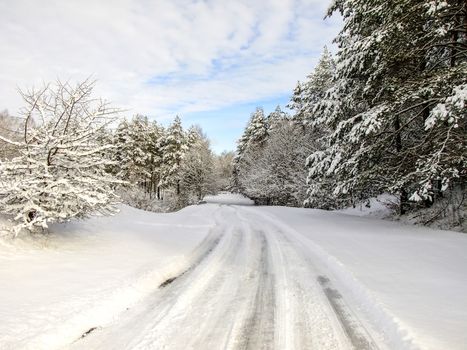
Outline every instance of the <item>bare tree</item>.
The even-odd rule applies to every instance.
[[[9,114],[7,110],[3,110],[5,111],[0,112],[0,159],[10,159],[18,154],[17,146],[5,140],[9,140],[18,141],[21,136],[21,130],[20,132],[22,122],[20,118],[14,117]]]
[[[100,99],[91,97],[95,82],[87,80],[74,86],[64,83],[49,84],[38,90],[31,90],[21,93],[26,106],[22,111],[24,121],[20,140],[16,141],[1,137],[3,141],[15,146],[19,152],[18,156],[0,163],[0,211],[12,215],[15,222],[14,233],[18,234],[21,229],[47,228],[48,223],[65,221],[74,217],[81,218],[97,212],[103,214],[114,213],[116,197],[113,192],[113,185],[119,182],[105,171],[111,163],[107,155],[112,146],[106,143],[105,130],[118,111]]]

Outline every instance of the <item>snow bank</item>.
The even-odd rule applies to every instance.
[[[386,218],[390,217],[393,213],[391,209],[399,203],[399,200],[396,196],[388,194],[383,194],[376,197],[370,198],[368,200],[360,202],[354,207],[350,207],[335,211],[337,212],[350,215],[361,216],[367,216],[379,218]]]
[[[279,226],[281,221],[289,233],[302,238],[300,241],[313,259],[321,262],[321,266],[334,278],[337,285],[357,303],[359,309],[364,312],[377,327],[385,331],[385,336],[394,349],[451,349],[464,349],[467,342],[467,334],[465,330],[467,323],[467,253],[467,235],[449,231],[444,231],[403,225],[371,218],[356,217],[317,210],[276,207],[262,207],[256,209],[272,218]]]
[[[204,199],[207,203],[213,203],[231,205],[254,205],[254,201],[246,197],[241,194],[224,192],[219,194],[215,196],[205,196]]]
[[[53,349],[68,345],[91,328],[104,326],[136,302],[156,289],[162,282],[186,269],[194,258],[191,253],[200,243],[214,224],[215,206],[206,205],[195,208],[190,207],[173,214],[153,214],[122,205],[121,212],[114,217],[104,217],[54,226],[51,234],[45,237],[26,238],[8,241],[4,239],[0,241],[0,278],[2,285],[0,292],[0,349]]]

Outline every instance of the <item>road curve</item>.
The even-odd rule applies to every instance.
[[[216,215],[217,224],[211,231],[196,253],[197,257],[190,268],[159,286],[151,296],[123,314],[112,324],[104,328],[97,327],[69,346],[74,349],[108,349],[116,346],[120,349],[312,349],[322,350],[347,349],[371,350],[380,349],[348,306],[341,294],[334,288],[330,279],[317,271],[296,240],[278,225],[260,214],[258,210],[231,205],[220,205]]]

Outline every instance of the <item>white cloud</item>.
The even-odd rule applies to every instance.
[[[240,0],[233,1],[133,0],[102,1],[82,0],[12,1],[0,0],[0,109],[8,108],[14,113],[22,105],[15,87],[27,88],[34,84],[59,78],[63,80],[79,80],[91,75],[99,81],[97,88],[99,93],[119,106],[152,116],[208,110],[283,94],[291,91],[297,79],[301,78],[311,70],[323,46],[329,43],[338,30],[338,20],[325,23],[321,20],[328,5],[328,0],[278,0],[262,1]]]

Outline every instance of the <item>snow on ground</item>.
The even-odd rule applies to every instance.
[[[54,226],[50,236],[26,240],[0,241],[0,314],[0,349],[53,349],[69,344],[70,340],[76,339],[92,327],[105,325],[146,295],[154,291],[160,283],[177,274],[191,264],[193,250],[200,243],[214,223],[213,216],[214,207],[208,206],[190,207],[173,214],[155,214],[123,206],[121,212],[114,217],[106,217]]]
[[[405,225],[376,219],[351,216],[317,210],[276,207],[261,207],[254,210],[271,216],[277,225],[283,225],[289,233],[296,236],[309,250],[310,255],[335,277],[340,288],[351,295],[355,303],[380,329],[384,329],[394,348],[425,349],[467,349],[467,343],[467,254],[467,234]]]
[[[383,194],[369,199],[365,201],[360,202],[354,207],[350,207],[335,211],[337,212],[350,215],[361,216],[367,216],[381,218],[386,218],[390,217],[393,213],[391,207],[398,205],[398,199],[396,196],[388,194]]]
[[[331,349],[362,349],[459,350],[467,348],[467,271],[467,235],[458,233],[404,225],[377,219],[316,210],[279,207],[257,207],[239,195],[224,194],[206,199],[207,204],[192,206],[173,214],[154,214],[126,207],[116,216],[54,226],[52,234],[45,238],[0,241],[0,349],[52,349],[72,347],[78,349],[145,349],[230,348]],[[173,282],[162,288],[161,283],[178,276]]]
[[[239,205],[254,205],[254,203],[251,199],[247,198],[240,194],[236,193],[230,193],[224,192],[214,196],[205,196],[204,199],[207,203],[216,204]]]
[[[430,208],[419,208],[404,215],[398,215],[399,207],[399,197],[387,193],[359,202],[353,208],[352,206],[335,211],[339,213],[357,216],[362,216],[391,220],[406,224],[430,227],[434,229],[449,230],[467,233],[467,221],[461,219],[467,217],[467,205],[464,203],[462,190],[458,189],[449,193],[445,198],[437,200]]]

